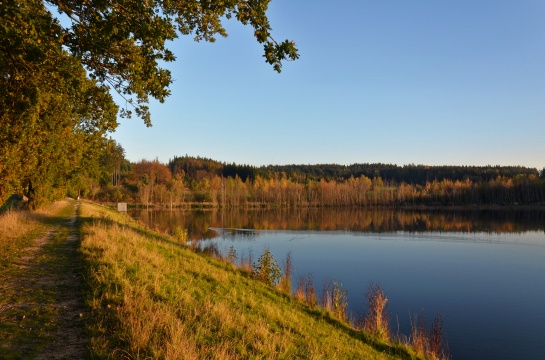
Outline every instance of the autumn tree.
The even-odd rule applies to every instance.
[[[133,164],[130,180],[135,183],[138,189],[142,203],[150,204],[148,203],[165,203],[167,199],[168,184],[171,183],[172,175],[169,167],[156,160],[152,161],[142,160],[140,162]]]

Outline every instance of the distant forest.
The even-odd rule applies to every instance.
[[[167,164],[144,160],[134,163],[125,160],[122,153],[117,152],[103,158],[103,177],[80,192],[82,196],[104,202],[117,202],[122,201],[147,206],[172,207],[288,207],[354,206],[358,207],[427,205],[432,206],[495,205],[545,205],[545,171],[519,166],[444,166],[373,164],[355,164],[347,166],[335,164],[305,165],[272,165],[259,167],[224,163],[209,158],[186,156],[172,158]]]
[[[268,179],[274,178],[276,174],[284,174],[288,179],[300,182],[327,180],[347,180],[352,177],[356,178],[363,176],[370,178],[380,177],[383,181],[392,182],[424,185],[428,182],[445,179],[463,181],[467,179],[476,182],[495,180],[498,176],[512,178],[520,174],[540,176],[539,170],[518,166],[503,167],[499,166],[476,167],[472,166],[442,166],[408,165],[400,166],[388,164],[375,163],[371,164],[354,164],[346,166],[335,164],[303,165],[272,165],[260,167],[254,167],[246,165],[227,164],[223,166],[222,174],[225,178],[239,176],[244,182],[248,178],[253,180],[258,176]]]

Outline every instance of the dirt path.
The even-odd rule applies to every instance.
[[[46,220],[49,228],[45,235],[35,240],[32,246],[26,249],[25,254],[15,262],[10,276],[0,285],[1,297],[4,301],[0,303],[0,334],[10,334],[7,339],[0,339],[0,357],[19,359],[81,359],[87,356],[87,340],[83,323],[86,312],[83,297],[83,270],[79,252],[79,238],[76,226],[77,203],[73,212]],[[73,206],[73,202],[66,205]]]

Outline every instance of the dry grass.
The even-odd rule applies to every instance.
[[[424,312],[419,316],[415,315],[411,317],[411,335],[408,342],[416,352],[418,354],[430,359],[449,359],[448,355],[447,344],[443,342],[442,330],[443,322],[441,315],[437,315],[432,322],[429,332],[426,328]]]
[[[370,283],[366,294],[367,306],[368,310],[362,321],[362,326],[363,330],[368,332],[381,339],[391,339],[391,332],[389,326],[389,317],[387,309],[388,298],[386,296],[383,290],[377,283]]]
[[[299,301],[308,305],[313,310],[317,305],[317,298],[315,290],[314,282],[311,274],[306,274],[308,275],[298,277],[298,285],[297,289],[295,293],[295,298]]]
[[[279,284],[279,288],[284,292],[287,294],[291,295],[292,292],[291,287],[292,267],[293,267],[292,262],[291,252],[288,252],[288,253],[285,260],[284,267],[284,274],[281,278]]]
[[[67,201],[59,201],[43,209],[33,212],[22,210],[8,210],[7,212],[0,214],[0,268],[7,266],[20,255],[21,251],[31,245],[33,239],[39,236],[46,230],[45,222],[56,215],[67,206]]]
[[[285,359],[299,358],[318,359],[364,358],[377,359],[399,358],[404,352],[385,343],[366,343],[366,336],[354,330],[344,322],[332,319],[325,311],[313,310],[276,289],[249,278],[244,271],[236,269],[229,263],[194,253],[167,237],[147,232],[132,225],[121,225],[106,218],[96,216],[97,207],[84,204],[82,208],[82,251],[90,265],[88,276],[90,283],[88,303],[93,309],[96,323],[91,324],[93,354],[97,357],[111,358],[214,359],[233,359],[252,358]]]
[[[34,218],[30,212],[26,211],[12,210],[8,210],[8,211],[0,215],[0,243],[2,243],[15,239],[21,238],[33,230],[39,223]]]

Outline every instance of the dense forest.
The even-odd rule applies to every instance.
[[[355,164],[347,166],[333,164],[321,165],[296,165],[255,167],[247,165],[228,164],[206,158],[186,156],[172,158],[168,164],[144,160],[133,164],[122,158],[122,154],[113,152],[103,159],[104,171],[100,182],[83,190],[82,195],[104,202],[116,202],[123,201],[146,206],[175,207],[201,206],[216,207],[343,207],[432,205],[436,206],[545,204],[545,171],[523,167],[481,166],[443,166],[372,164]]]

